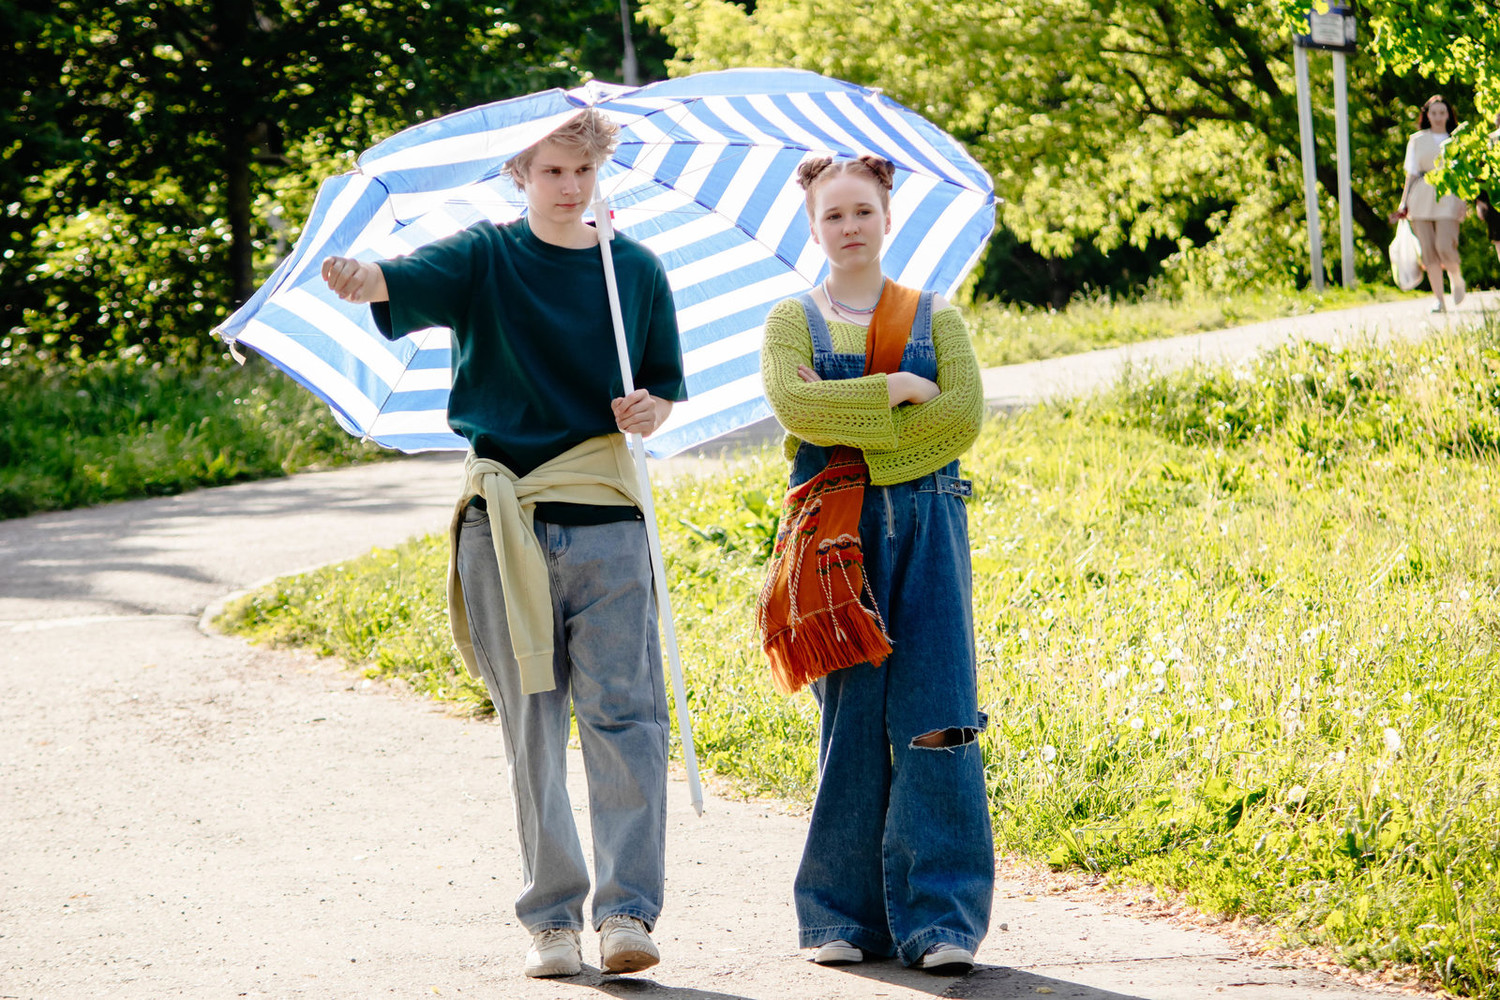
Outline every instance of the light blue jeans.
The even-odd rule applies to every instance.
[[[461,525],[458,562],[476,658],[501,721],[517,815],[524,887],[515,904],[519,921],[532,933],[554,928],[583,929],[583,903],[591,887],[566,785],[570,710],[577,723],[587,778],[596,881],[592,906],[593,927],[614,914],[635,916],[652,929],[660,912],[663,896],[669,718],[661,673],[657,623],[645,526],[640,520],[587,526],[534,522],[548,565],[554,608],[554,691],[522,695],[487,514],[470,506]]]
[[[874,955],[894,956],[911,966],[934,944],[951,943],[974,951],[988,930],[994,881],[993,844],[979,735],[987,723],[977,704],[967,517],[963,499],[971,490],[954,463],[941,472],[894,486],[867,486],[859,525],[867,577],[892,639],[893,653],[879,669],[865,664],[832,672],[811,686],[821,709],[818,790],[794,892],[803,948],[843,939]],[[931,748],[914,743],[922,737],[942,737],[955,745]],[[799,455],[799,465],[814,468],[813,456]]]

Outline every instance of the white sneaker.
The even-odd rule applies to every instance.
[[[638,972],[657,964],[660,959],[659,951],[650,937],[642,920],[635,917],[617,914],[605,918],[600,928],[601,967],[604,972],[610,974],[622,974]]]
[[[941,975],[960,976],[968,974],[974,968],[975,960],[973,953],[968,950],[953,944],[939,943],[928,949],[919,960],[916,967],[922,970]]]
[[[1455,308],[1459,306],[1466,296],[1466,285],[1461,276],[1450,275],[1450,286],[1453,303]]]
[[[578,975],[582,969],[580,936],[578,931],[565,928],[542,930],[533,936],[533,942],[526,955],[524,973],[528,977],[536,978]]]
[[[827,942],[820,946],[813,957],[814,962],[821,965],[834,966],[854,964],[862,962],[864,957],[861,949],[844,940],[839,939]]]

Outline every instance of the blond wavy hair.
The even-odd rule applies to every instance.
[[[571,152],[583,153],[597,167],[615,150],[618,140],[619,126],[595,109],[590,108],[581,112],[538,142],[527,148],[506,162],[502,170],[517,186],[523,189],[537,151],[545,143],[553,143]]]

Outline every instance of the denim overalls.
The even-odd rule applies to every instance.
[[[978,734],[987,720],[978,710],[972,616],[970,555],[964,499],[972,490],[954,461],[939,472],[892,486],[866,486],[860,525],[866,576],[892,639],[893,653],[879,669],[866,664],[836,671],[811,685],[821,709],[818,791],[794,891],[802,948],[842,939],[868,952],[914,964],[932,944],[951,943],[974,951],[988,929],[994,878],[993,842]],[[836,354],[823,316],[809,294],[802,297],[812,337],[814,370],[825,380],[859,377],[864,373],[864,354]],[[923,293],[900,369],[935,381],[936,359],[931,334],[932,292]],[[830,450],[802,442],[793,464],[792,487],[824,468]],[[912,746],[915,738],[956,728],[965,742],[939,750]]]

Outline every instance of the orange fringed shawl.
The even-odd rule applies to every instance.
[[[841,668],[867,662],[879,667],[892,651],[889,637],[864,575],[859,525],[864,489],[870,480],[862,452],[849,446],[838,446],[824,470],[787,494],[766,582],[758,603],[757,616],[775,687],[783,693],[795,692],[807,683]],[[867,331],[865,374],[898,372],[922,292],[887,281]]]

